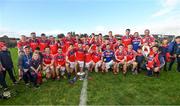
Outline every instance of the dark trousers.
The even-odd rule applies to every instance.
[[[23,79],[25,83],[32,82],[35,86],[37,83],[37,73],[28,71],[27,72],[23,72]]]
[[[180,57],[177,57],[177,71],[179,71],[180,73]]]
[[[171,60],[169,64],[168,70],[171,71],[172,69],[172,67],[174,63],[176,58],[171,58]]]
[[[12,68],[7,68],[5,72],[5,77],[6,75],[6,71],[7,71],[9,75],[11,80],[14,82],[16,82],[15,76],[14,76]]]
[[[164,71],[167,71],[167,67],[166,56],[163,56],[165,63],[164,67]],[[172,67],[172,66],[171,65],[171,67]]]
[[[0,84],[4,87],[2,88],[7,88],[7,85],[5,79],[5,71],[1,71],[0,74]]]

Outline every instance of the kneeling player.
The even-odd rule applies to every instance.
[[[71,78],[71,74],[74,72],[75,68],[75,56],[76,50],[74,48],[73,44],[70,44],[70,45],[67,52],[66,57],[66,68],[68,76],[68,80],[69,79]],[[75,73],[76,73],[76,72],[75,71]]]
[[[85,59],[85,52],[83,46],[82,48],[82,44],[78,44],[78,49],[77,49],[75,54],[76,58],[76,72],[79,68],[79,72],[83,72],[84,63]]]
[[[50,77],[53,78],[55,77],[54,66],[54,61],[53,57],[50,53],[50,49],[51,48],[47,47],[45,49],[45,54],[43,56],[43,70],[46,74],[46,78],[49,79]]]
[[[125,75],[127,71],[127,68],[130,66],[132,66],[132,70],[133,74],[137,74],[137,69],[136,71],[137,66],[137,62],[135,61],[136,53],[133,49],[133,46],[132,45],[128,45],[127,52],[126,65],[126,67],[124,73]]]
[[[65,56],[62,51],[62,48],[58,48],[58,53],[56,54],[54,60],[55,58],[55,64],[56,72],[57,80],[61,79],[60,78],[60,74],[62,76],[64,76],[65,72]]]
[[[88,46],[90,45],[86,45],[85,52],[85,68],[89,69],[87,70],[91,72],[92,72],[93,66],[92,58],[92,54],[91,47]]]
[[[104,72],[104,71],[108,72],[109,69],[113,67],[114,61],[113,62],[114,56],[114,51],[110,50],[110,46],[108,43],[106,46],[106,49],[103,53],[103,59],[102,72]]]
[[[153,45],[152,50],[149,55],[148,58],[147,65],[146,63],[147,71],[147,76],[152,76],[153,74],[153,73],[157,75],[158,78],[159,74],[159,73],[161,69],[165,64],[165,61],[162,55],[161,56],[158,50],[159,49],[158,46],[154,46]]]
[[[102,64],[102,54],[101,49],[102,48],[98,47],[95,52],[92,53],[93,67],[95,70],[95,72],[99,72],[99,68],[101,68]]]
[[[126,69],[125,65],[126,67],[125,59],[126,61],[126,51],[124,49],[123,45],[121,45],[120,44],[119,49],[117,49],[115,53],[115,57],[116,61],[115,61],[113,73],[116,75],[119,71],[120,66],[124,67],[123,68],[123,74]]]

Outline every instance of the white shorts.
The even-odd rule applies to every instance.
[[[83,68],[84,64],[84,61],[77,61],[77,63],[78,63],[80,68]]]
[[[102,64],[102,62],[100,61],[96,63],[95,62],[95,67],[100,67]]]
[[[65,66],[61,66],[60,69],[61,71],[65,71]]]
[[[105,63],[106,70],[107,69],[108,69],[112,67],[114,63],[114,61],[112,60],[109,62]]]
[[[91,67],[89,66],[92,65],[92,61],[89,61],[91,62],[85,63],[85,67],[87,68]]]
[[[75,67],[75,62],[69,62],[70,68],[74,69]]]

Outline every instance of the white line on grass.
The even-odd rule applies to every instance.
[[[86,69],[85,71],[86,75],[84,81],[83,82],[83,86],[81,91],[80,100],[79,106],[86,106],[87,98],[87,90],[88,80],[87,79],[88,75],[88,71]]]

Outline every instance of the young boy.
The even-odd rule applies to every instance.
[[[137,72],[139,73],[143,67],[143,65],[145,58],[142,52],[142,48],[141,47],[137,49],[136,61],[137,63]]]

